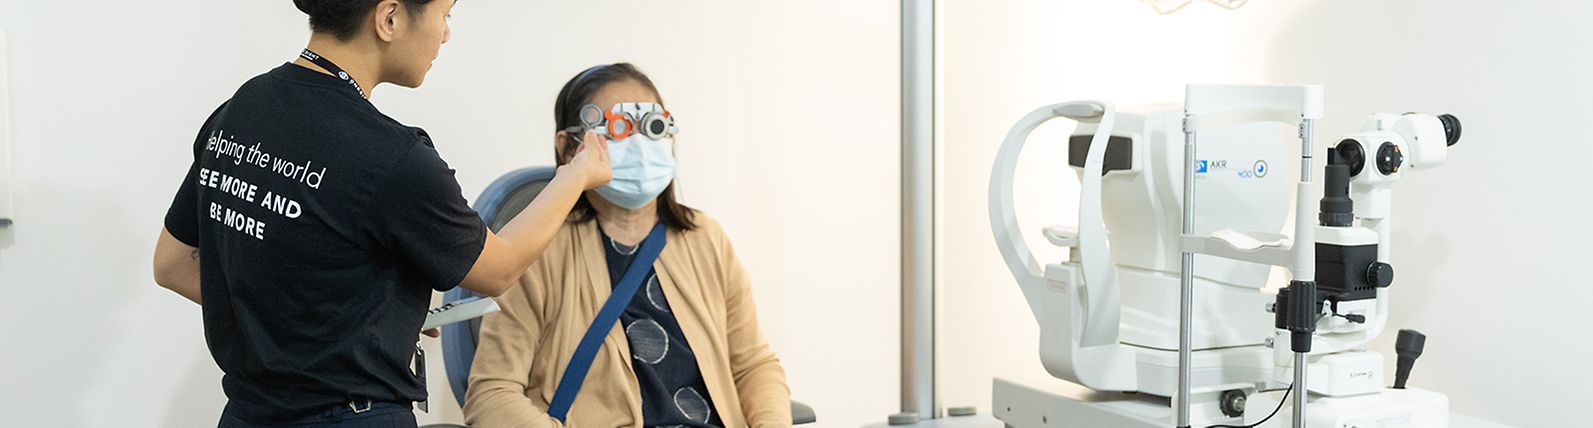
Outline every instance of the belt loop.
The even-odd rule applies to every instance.
[[[348,407],[352,410],[354,414],[361,414],[370,411],[372,407],[372,402],[369,400],[364,400],[362,408],[359,401],[352,401],[348,403]]]

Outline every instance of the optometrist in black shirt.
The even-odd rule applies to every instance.
[[[224,373],[222,386],[229,399],[219,426],[415,426],[411,403],[427,399],[422,377],[411,370],[418,332],[433,292],[459,287],[494,296],[502,294],[543,251],[582,192],[608,182],[610,175],[606,141],[589,132],[575,161],[563,166],[536,200],[495,235],[467,205],[450,166],[441,159],[428,133],[383,115],[366,97],[380,82],[418,88],[449,34],[447,19],[455,0],[294,0],[309,15],[313,36],[299,58],[247,81],[204,122],[193,144],[193,161],[167,213],[154,256],[155,282],[201,305],[205,335],[211,354]]]

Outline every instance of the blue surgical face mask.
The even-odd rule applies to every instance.
[[[658,197],[673,180],[676,173],[676,165],[673,156],[673,138],[651,139],[637,133],[621,140],[615,140],[608,143],[613,178],[609,183],[595,189],[604,199],[618,206],[633,210],[641,208]]]

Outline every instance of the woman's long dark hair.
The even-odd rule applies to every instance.
[[[564,85],[558,95],[554,109],[556,129],[562,130],[583,125],[578,115],[581,107],[591,102],[591,98],[602,88],[611,83],[628,80],[640,83],[649,90],[662,102],[662,98],[653,82],[637,68],[627,62],[592,67],[577,75]],[[667,227],[683,230],[693,230],[696,226],[694,219],[695,210],[678,202],[675,191],[675,184],[673,180],[658,197],[656,206],[659,218]],[[584,193],[578,200],[566,221],[573,223],[583,223],[596,219],[596,210]],[[569,162],[581,143],[581,134],[569,134],[560,143],[563,147],[555,152],[557,164],[561,166]]]

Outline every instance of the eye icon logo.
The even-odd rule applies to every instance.
[[[1253,168],[1254,176],[1258,178],[1265,177],[1269,171],[1269,168],[1267,164],[1264,160],[1260,160],[1255,163]]]

